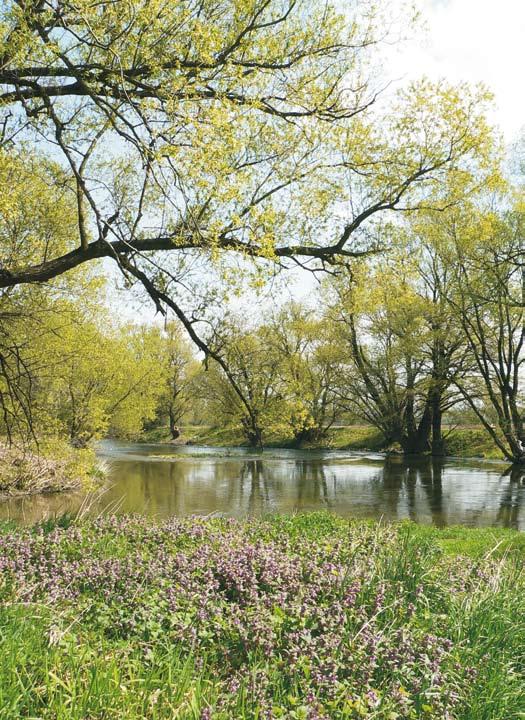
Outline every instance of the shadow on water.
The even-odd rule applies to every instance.
[[[182,515],[215,513],[240,517],[275,512],[288,512],[327,509],[345,516],[360,518],[410,519],[417,522],[443,526],[454,524],[473,526],[495,525],[525,529],[525,484],[523,474],[516,469],[505,470],[501,463],[423,457],[406,459],[400,456],[367,455],[347,452],[314,452],[290,450],[265,451],[257,454],[245,449],[180,448],[126,443],[107,443],[101,447],[101,455],[111,461],[111,472],[105,493],[91,503],[91,513],[101,513],[105,508],[124,513],[142,513],[159,518]],[[0,517],[31,523],[50,516],[76,512],[86,498],[81,492],[13,500],[0,504]]]

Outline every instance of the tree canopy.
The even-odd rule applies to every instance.
[[[47,185],[51,203],[58,191],[74,206],[75,226],[63,246],[42,250],[42,242],[28,239],[22,253],[15,258],[1,251],[0,286],[47,281],[83,263],[102,257],[113,259],[127,276],[142,283],[159,307],[176,304],[176,291],[164,294],[166,285],[177,284],[177,259],[188,252],[213,259],[230,252],[277,261],[313,259],[321,264],[375,250],[377,243],[364,228],[380,212],[451,202],[478,181],[470,173],[483,166],[490,134],[483,116],[487,98],[483,91],[421,81],[379,105],[380,87],[370,71],[375,46],[385,37],[383,7],[371,2],[350,2],[340,11],[337,3],[308,0],[201,0],[175,4],[164,0],[135,0],[125,3],[83,1],[12,0],[3,4],[0,16],[0,106],[2,137],[0,155],[1,164],[24,163],[28,151],[43,163],[57,162],[61,172]]]
[[[515,459],[524,440],[520,390],[523,342],[522,207],[509,196],[489,209],[491,192],[505,193],[498,136],[485,119],[491,96],[482,88],[420,80],[397,90],[386,86],[377,67],[382,43],[392,41],[389,0],[190,0],[174,3],[164,0],[7,0],[0,6],[0,380],[0,406],[6,427],[27,423],[27,407],[47,407],[75,443],[82,443],[109,430],[129,434],[160,417],[169,417],[172,436],[189,409],[188,390],[206,386],[217,415],[241,426],[249,442],[260,444],[267,428],[282,426],[294,440],[323,435],[341,413],[358,413],[407,450],[442,452],[441,416],[459,401],[469,404],[502,452]],[[264,271],[296,266],[324,274],[327,301],[322,308],[291,306],[251,326],[243,318],[230,324],[221,289]],[[113,263],[129,286],[136,286],[163,314],[169,310],[212,364],[208,381],[203,383],[198,362],[181,338],[179,325],[168,323],[164,329],[115,328],[101,303],[105,291],[92,266],[103,258],[102,276]],[[44,372],[45,358],[57,365],[51,377]],[[220,292],[211,285],[213,272],[223,281]],[[221,321],[208,326],[210,305]],[[96,356],[85,356],[83,346],[98,347]]]

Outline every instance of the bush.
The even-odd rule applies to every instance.
[[[93,449],[76,449],[59,439],[47,439],[37,450],[3,444],[0,445],[0,492],[6,495],[17,495],[62,491],[91,486],[103,477],[103,468],[99,465]]]

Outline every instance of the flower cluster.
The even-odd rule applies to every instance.
[[[0,536],[1,593],[3,601],[50,604],[59,612],[70,612],[77,621],[112,638],[138,644],[153,658],[157,642],[170,643],[194,659],[196,669],[205,665],[212,669],[217,691],[212,705],[203,708],[202,718],[234,718],[240,696],[256,718],[425,718],[451,718],[472,670],[457,666],[452,643],[433,603],[442,612],[447,600],[433,548],[401,542],[396,529],[340,523],[331,533],[302,535],[287,532],[278,522],[182,519],[154,525],[139,517],[111,517],[65,528],[17,530]],[[448,581],[456,594],[463,591],[469,570],[464,565],[451,566]],[[485,580],[473,565],[471,569],[478,583]]]

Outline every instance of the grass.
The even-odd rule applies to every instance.
[[[443,530],[406,523],[391,525],[343,520],[326,512],[239,522],[225,519],[179,519],[156,525],[142,518],[104,518],[76,523],[71,516],[29,529],[5,525],[0,530],[0,719],[54,720],[138,719],[165,720],[247,719],[330,720],[367,718],[377,720],[517,720],[525,715],[525,536],[511,530],[450,528]]]
[[[460,427],[452,430],[446,438],[446,448],[449,455],[461,457],[481,457],[491,459],[503,459],[503,455],[484,429],[480,427]]]
[[[354,425],[350,426],[336,426],[330,430],[327,437],[315,443],[309,443],[305,447],[312,449],[333,449],[377,452],[385,449],[384,439],[379,431],[368,425]],[[444,429],[446,452],[448,456],[495,459],[503,459],[502,454],[482,427],[455,427]],[[182,441],[189,441],[194,444],[229,447],[245,445],[245,440],[240,432],[229,428],[215,428],[208,426],[187,426],[182,428]],[[139,439],[145,442],[170,442],[170,436],[168,427],[157,427],[144,432]],[[280,437],[270,435],[267,440],[266,447],[289,447],[291,442]]]
[[[471,559],[480,559],[487,556],[494,558],[514,557],[518,561],[525,561],[525,533],[518,532],[510,529],[490,527],[486,528],[470,528],[458,526],[443,528],[438,528],[428,525],[417,525],[410,523],[402,523],[402,527],[407,527],[417,538],[435,543],[446,556],[455,557],[467,557]]]
[[[11,446],[0,439],[0,498],[14,497],[42,493],[51,493],[76,489],[94,487],[104,479],[106,470],[103,464],[97,459],[93,450],[89,448],[81,449],[72,448],[65,440],[50,437],[41,442],[38,448]]]
[[[381,435],[375,429],[368,426],[345,426],[332,429],[327,438],[315,443],[308,443],[305,447],[312,449],[322,449],[326,448],[339,449],[370,450],[380,450],[384,445]],[[183,426],[182,431],[182,441],[189,441],[194,444],[229,447],[246,445],[246,441],[240,431],[230,428],[216,428],[209,426]],[[140,440],[146,442],[171,442],[168,426],[149,429],[141,435]],[[266,439],[266,447],[273,448],[290,447],[290,440],[271,433]]]

